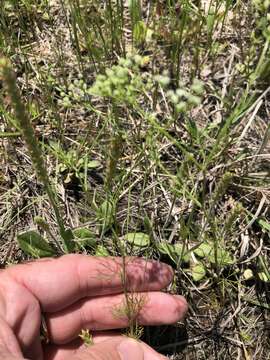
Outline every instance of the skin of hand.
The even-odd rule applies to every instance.
[[[137,315],[138,322],[142,325],[158,325],[174,323],[183,319],[187,310],[187,303],[183,297],[170,295],[160,291],[169,285],[173,277],[172,269],[168,265],[155,261],[138,258],[126,258],[124,264],[121,258],[104,258],[75,254],[71,254],[55,259],[50,258],[12,266],[4,270],[0,270],[0,359],[5,360],[92,360],[151,360],[166,359],[144,343],[123,336],[116,330],[128,326],[128,317],[116,311],[124,308],[125,300],[123,285],[123,268],[125,272],[125,288],[137,299],[143,299]],[[95,344],[89,346],[85,345],[79,336],[82,329],[90,329]],[[41,315],[45,320],[49,338],[49,344],[43,344],[40,337]]]

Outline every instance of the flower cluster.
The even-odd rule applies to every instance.
[[[178,88],[175,90],[168,90],[166,94],[168,98],[173,105],[177,113],[181,113],[186,112],[192,108],[192,107],[197,106],[201,103],[201,96],[203,92],[203,84],[200,80],[196,79],[194,79],[192,84],[190,88],[187,88],[184,84],[180,84]]]
[[[256,12],[255,11],[255,16],[257,19],[257,24],[258,28],[262,31],[262,33],[267,40],[270,40],[270,0],[253,0],[253,4],[255,8]]]
[[[67,92],[63,90],[60,93],[61,98],[60,102],[66,107],[70,107],[74,101],[79,102],[87,100],[89,96],[88,93],[88,87],[84,80],[83,81],[81,75],[79,79],[75,79],[71,84],[69,84]]]
[[[140,70],[140,69],[148,59],[137,54],[133,56],[129,55],[126,59],[120,57],[118,64],[113,66],[105,71],[105,74],[98,75],[94,84],[89,90],[89,94],[104,97],[110,98],[117,103],[123,103],[134,104],[137,100],[137,95],[143,91],[143,89],[149,88],[150,83]]]

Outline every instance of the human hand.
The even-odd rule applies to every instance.
[[[173,275],[171,268],[164,264],[154,261],[137,258],[127,258],[124,267],[122,258],[101,258],[74,254],[64,256],[57,259],[44,259],[29,263],[13,266],[0,271],[0,359],[5,360],[21,360],[25,358],[33,360],[106,360],[160,360],[165,358],[143,343],[135,341],[108,330],[124,328],[129,322],[127,316],[116,316],[115,309],[119,309],[125,302],[125,296],[123,286],[123,269],[125,269],[125,285],[129,292],[144,299],[137,315],[138,322],[142,325],[157,325],[174,323],[184,318],[187,308],[187,304],[183,297],[166,294],[159,291],[171,282]],[[50,344],[42,344],[40,337],[41,314],[43,314],[47,326]],[[95,345],[85,346],[79,336],[82,329],[90,329]]]

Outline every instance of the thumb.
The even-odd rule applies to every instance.
[[[98,356],[97,357],[98,360],[112,359],[113,360],[163,360],[166,358],[159,354],[147,345],[142,342],[137,341],[132,339],[123,337],[119,342],[119,340],[115,342],[111,341],[100,343],[94,346],[90,349],[90,353],[97,351]],[[111,357],[108,357],[108,354],[111,354]]]
[[[49,359],[58,360],[126,360],[163,360],[167,359],[167,358],[159,354],[143,342],[139,342],[133,339],[121,336],[118,336],[114,339],[112,339],[95,344],[91,346],[80,348],[75,351],[70,352],[71,349],[66,349],[58,350],[51,358],[49,355]]]
[[[92,359],[99,360],[145,360],[143,346],[139,343],[132,339],[123,338],[120,340],[112,340],[106,341],[92,346],[84,350],[85,355],[82,359],[88,360]],[[82,354],[80,354],[80,360]],[[157,358],[154,357],[153,360]]]

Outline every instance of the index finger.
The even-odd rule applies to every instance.
[[[130,257],[124,259],[115,257],[94,257],[77,254],[69,254],[56,259],[44,259],[40,261],[33,262],[10,267],[7,271],[16,281],[23,285],[38,299],[43,311],[50,312],[58,311],[85,297],[113,294],[122,292],[124,288],[128,291],[157,291],[167,286],[171,281],[173,276],[173,272],[170,266],[156,261]]]

